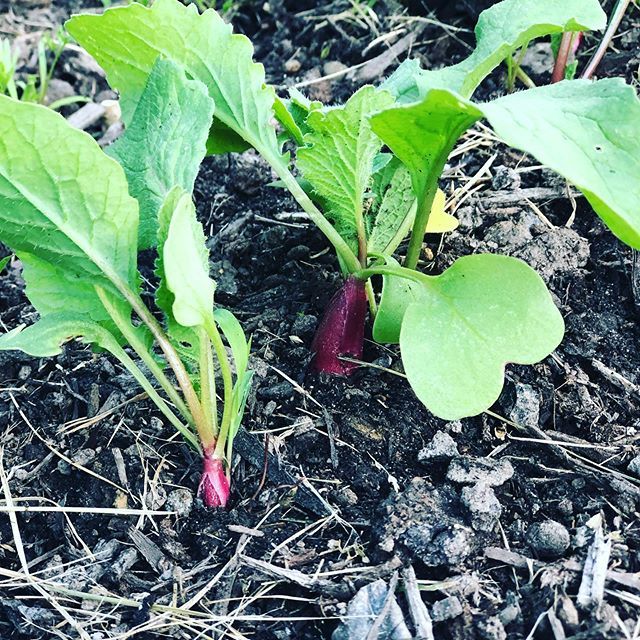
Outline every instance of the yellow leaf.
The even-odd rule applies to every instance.
[[[434,198],[431,211],[426,228],[426,233],[442,233],[449,232],[457,228],[459,223],[456,218],[445,212],[445,193],[440,189],[438,189]]]

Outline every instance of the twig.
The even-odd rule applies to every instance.
[[[402,574],[406,598],[411,616],[415,629],[416,636],[422,640],[434,640],[432,622],[427,608],[422,599],[413,566],[410,565],[403,570]]]

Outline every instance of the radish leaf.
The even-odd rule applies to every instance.
[[[123,135],[107,148],[107,153],[116,159],[123,167],[127,176],[130,194],[138,200],[140,207],[139,248],[146,249],[155,246],[157,238],[157,220],[158,212],[166,195],[177,184],[191,193],[200,164],[206,153],[206,143],[214,109],[213,101],[209,96],[206,88],[201,82],[187,79],[183,71],[170,61],[158,58],[153,67],[130,123]]]

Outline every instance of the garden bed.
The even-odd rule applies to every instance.
[[[542,363],[530,367],[508,366],[506,388],[490,414],[448,423],[432,416],[416,398],[402,374],[398,350],[366,341],[363,366],[350,378],[325,378],[310,371],[310,345],[322,311],[340,282],[332,250],[292,199],[274,185],[270,168],[252,153],[206,158],[193,193],[211,254],[217,301],[235,313],[252,339],[254,382],[234,460],[232,495],[228,510],[207,510],[195,496],[201,464],[116,362],[72,342],[58,358],[42,360],[0,351],[0,476],[4,493],[0,518],[0,636],[4,638],[78,637],[77,623],[92,638],[330,638],[358,589],[379,579],[392,586],[411,629],[411,566],[439,639],[638,638],[640,459],[636,460],[640,401],[640,274],[632,252],[604,227],[581,196],[531,159],[495,141],[491,131],[479,125],[468,132],[448,164],[442,185],[461,224],[455,232],[430,238],[422,267],[437,274],[463,254],[497,251],[522,258],[543,275],[566,321],[567,333],[561,346]],[[353,3],[337,1],[330,3],[240,3],[229,11],[235,26],[253,39],[270,82],[283,88],[296,84],[311,97],[340,101],[361,84],[378,81],[395,67],[382,56],[405,38],[395,55],[422,54],[426,67],[438,67],[464,56],[479,9],[471,2],[437,8],[436,13],[391,2]],[[98,9],[101,3],[53,2],[10,8],[0,19],[3,31],[32,47],[37,33],[82,8]],[[632,6],[598,74],[638,79],[640,15]],[[612,544],[604,602],[593,606],[576,604],[587,556],[600,531]],[[54,75],[91,99],[110,97],[105,80],[81,51],[66,49]],[[19,263],[0,275],[0,325],[5,331],[36,317],[24,296]],[[540,84],[550,79],[543,47],[525,69]],[[496,71],[483,99],[504,92],[503,72]],[[579,55],[584,62],[599,40],[589,35]],[[153,257],[142,254],[142,275],[152,277]],[[100,139],[106,129],[100,122],[91,131]],[[10,506],[31,508],[9,518]],[[25,69],[34,63],[26,50]]]

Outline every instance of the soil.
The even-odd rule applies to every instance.
[[[273,185],[270,170],[253,154],[212,157],[205,160],[194,191],[199,215],[207,233],[219,303],[235,312],[253,338],[254,384],[233,465],[233,494],[228,510],[206,510],[195,496],[200,464],[115,361],[71,343],[60,357],[42,360],[0,351],[0,474],[5,498],[0,515],[0,638],[79,637],[59,613],[63,606],[92,638],[330,638],[356,591],[380,578],[390,585],[412,565],[438,639],[638,638],[640,454],[639,299],[634,298],[634,283],[640,283],[633,254],[607,231],[581,197],[573,198],[563,182],[522,154],[488,142],[479,128],[467,136],[468,150],[452,157],[442,184],[448,193],[464,184],[493,158],[481,188],[457,208],[460,228],[443,238],[430,237],[423,267],[436,274],[461,255],[488,250],[522,257],[543,275],[565,318],[567,330],[562,346],[544,362],[530,367],[508,366],[506,388],[491,413],[449,424],[428,414],[402,377],[398,350],[367,341],[363,365],[350,379],[318,377],[309,371],[309,347],[322,310],[340,283],[335,259],[319,232],[298,215],[296,203]],[[431,68],[456,60],[465,54],[481,3],[376,2],[371,5],[337,0],[317,6],[311,2],[236,3],[229,14],[237,28],[251,37],[270,81],[281,87],[318,78],[377,57],[388,44],[372,41],[400,26],[417,31],[413,51]],[[100,2],[3,3],[2,32],[31,46],[46,25],[60,24],[73,10],[100,8]],[[638,79],[640,14],[632,7],[598,73]],[[601,529],[612,545],[606,595],[598,605],[576,604],[586,557]],[[4,330],[35,320],[25,296],[18,262],[0,276],[0,323]],[[103,98],[108,87],[98,71],[77,51],[66,50],[54,75],[81,94]],[[308,96],[340,101],[363,81],[345,74],[305,86]],[[57,608],[20,574],[24,552],[32,575],[63,587]],[[8,518],[10,498],[16,505],[80,507],[80,513],[31,511]],[[99,513],[104,507],[174,511],[180,515]],[[485,99],[504,90],[502,71],[495,72],[479,96]],[[407,586],[395,593],[408,628],[413,630]],[[528,68],[535,82],[548,82],[549,68]],[[579,55],[583,64],[598,41],[589,35]],[[173,615],[167,607],[187,603],[191,614]],[[27,46],[20,72],[29,72],[33,61]],[[141,255],[141,270],[152,270],[152,255]],[[409,16],[437,18],[423,25]]]

